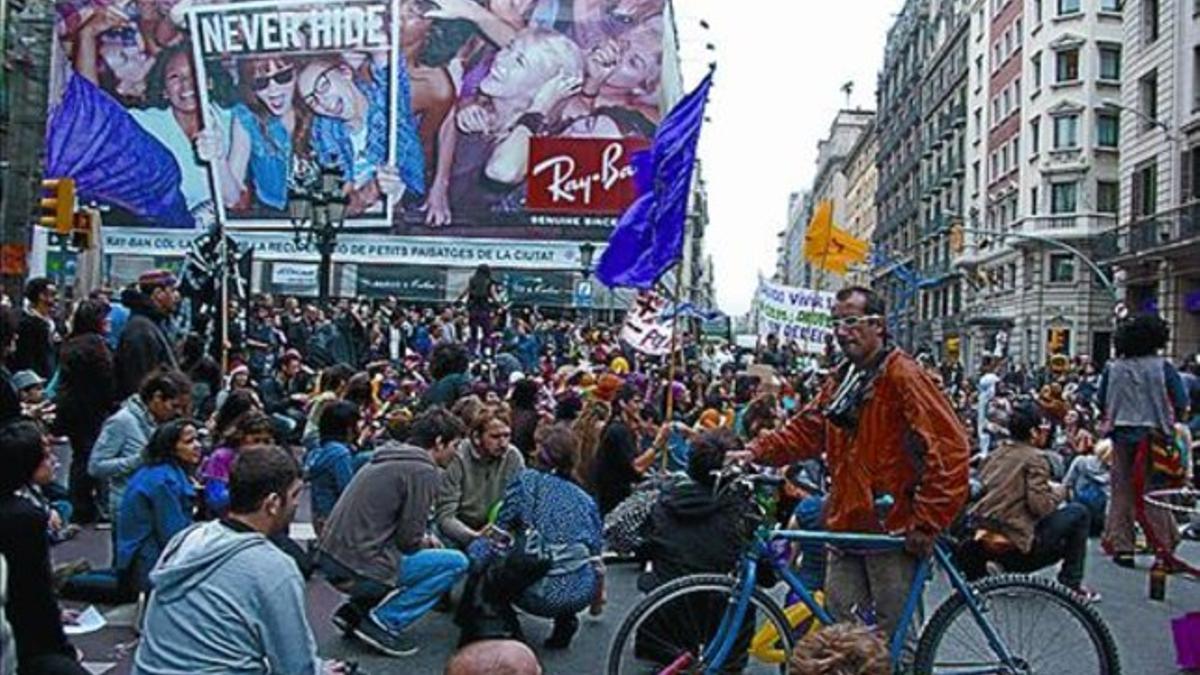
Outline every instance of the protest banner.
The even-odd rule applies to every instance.
[[[671,352],[673,329],[672,321],[664,316],[667,305],[667,301],[653,292],[639,294],[630,307],[620,333],[620,339],[638,351],[651,356],[665,356]]]
[[[827,342],[831,335],[831,312],[834,300],[834,293],[782,285],[761,279],[755,300],[755,308],[759,337],[775,334],[784,342],[794,342],[802,353],[818,354],[824,352]]]

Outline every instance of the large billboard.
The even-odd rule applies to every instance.
[[[239,0],[57,0],[55,83],[47,132],[47,174],[75,177],[80,198],[106,207],[105,226],[186,229],[204,228],[219,220],[232,228],[287,228],[289,191],[309,185],[331,167],[340,173],[348,201],[348,225],[402,236],[542,240],[604,240],[632,194],[630,155],[650,139],[660,118],[664,0]]]

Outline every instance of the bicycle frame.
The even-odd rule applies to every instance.
[[[808,543],[818,543],[859,551],[885,551],[902,549],[904,538],[886,535],[800,530],[759,530],[753,544],[742,556],[738,569],[738,584],[735,599],[723,615],[713,641],[707,645],[702,656],[704,664],[723,664],[733,647],[756,583],[757,565],[760,560],[767,560],[792,591],[797,594],[816,619],[827,625],[834,623],[832,616],[816,601],[811,593],[787,563],[781,563],[769,554],[768,542],[779,539]],[[946,573],[955,592],[963,596],[970,611],[1002,665],[995,667],[979,667],[955,671],[952,675],[983,675],[1013,672],[1014,658],[984,614],[984,609],[966,581],[954,564],[946,544],[939,540],[936,544],[932,558],[919,561],[901,616],[889,648],[893,665],[899,664],[907,635],[935,563]]]

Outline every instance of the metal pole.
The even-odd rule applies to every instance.
[[[1023,233],[1011,232],[997,234],[989,231],[975,228],[962,228],[962,233],[979,234],[986,236],[995,236],[999,242],[1007,237],[1011,237],[1035,241],[1067,251],[1082,260],[1100,280],[1102,285],[1113,295],[1114,301],[1120,302],[1120,297],[1117,288],[1107,274],[1088,256],[1078,249],[1068,244],[1051,238]]]
[[[228,290],[229,280],[229,251],[228,240],[225,234],[223,222],[218,220],[217,234],[220,238],[220,265],[221,269],[220,284],[221,294],[220,317],[220,343],[221,366],[222,373],[228,373],[229,367],[229,352],[230,348],[229,337],[229,294]]]
[[[332,256],[335,245],[332,232],[323,228],[317,232],[320,257],[319,268],[319,285],[318,292],[320,301],[323,306],[328,302],[330,295],[330,278],[332,270]]]
[[[667,388],[665,406],[664,423],[670,426],[673,422],[674,404],[674,378],[676,370],[676,351],[678,347],[678,323],[679,313],[678,308],[683,276],[682,263],[676,267],[675,302],[675,311],[672,316],[672,330],[668,365]],[[662,460],[662,469],[665,473],[668,469],[670,430],[668,430],[668,447],[663,449]]]

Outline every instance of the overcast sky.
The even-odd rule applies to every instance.
[[[706,237],[706,249],[714,258],[718,307],[733,316],[748,310],[759,272],[769,275],[775,268],[776,233],[785,228],[788,194],[808,188],[815,174],[816,142],[827,135],[835,112],[847,103],[840,86],[848,80],[855,83],[850,107],[874,108],[876,76],[882,62],[886,32],[902,0],[674,0],[680,34],[686,86],[695,86],[713,54],[719,65],[708,112],[712,120],[702,133],[701,154],[709,195],[711,224]],[[707,32],[698,25],[703,18],[712,26]],[[716,45],[716,52],[705,51],[707,41]]]

